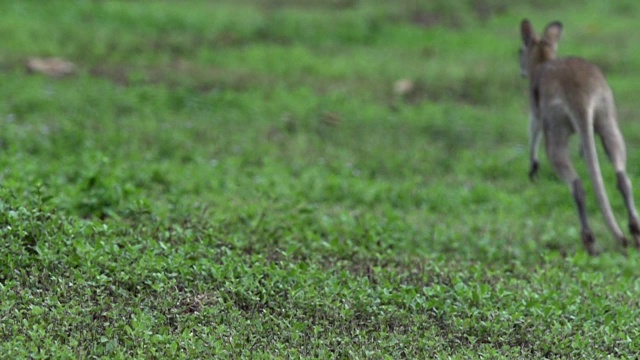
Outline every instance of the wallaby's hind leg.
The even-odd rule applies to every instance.
[[[625,203],[629,216],[629,228],[630,232],[633,237],[635,242],[635,246],[640,248],[640,225],[637,212],[635,206],[633,198],[631,183],[625,171],[617,171],[617,181],[618,187],[624,199]]]
[[[538,154],[538,150],[541,138],[542,129],[541,128],[541,122],[532,114],[530,114],[530,127],[529,131],[530,141],[530,164],[529,177],[532,182],[535,178],[539,168]]]
[[[577,177],[570,185],[574,199],[576,203],[577,208],[581,224],[581,234],[584,246],[588,253],[593,256],[597,254],[597,251],[595,249],[595,239],[589,225],[586,213],[585,198],[585,192],[581,180]]]
[[[585,192],[582,183],[577,174],[570,160],[568,145],[568,140],[571,133],[568,129],[554,129],[555,131],[547,131],[545,135],[546,139],[546,148],[548,157],[553,168],[559,177],[565,181],[569,186],[575,201],[581,225],[581,235],[585,248],[590,255],[596,255],[595,244],[595,239],[588,221],[585,202]]]
[[[631,234],[634,239],[636,247],[640,247],[640,220],[634,202],[631,183],[626,173],[626,148],[621,134],[617,126],[609,126],[605,129],[598,129],[607,154],[613,165],[616,172],[618,189],[622,195],[628,213],[629,221],[629,229]]]

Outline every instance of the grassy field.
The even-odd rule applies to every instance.
[[[640,6],[636,1],[579,1],[558,5],[556,1],[266,0],[216,1],[15,1],[0,2],[0,353],[5,358],[319,358],[423,359],[428,358],[634,358],[640,354],[640,253],[633,250],[625,258],[604,225],[576,147],[575,160],[587,186],[589,210],[601,256],[590,259],[582,248],[577,215],[567,186],[556,178],[543,155],[541,173],[535,184],[528,181],[526,81],[518,76],[519,20],[528,16],[540,30],[549,20],[561,19],[566,27],[559,53],[586,56],[604,69],[615,92],[629,154],[629,172],[640,202],[640,112],[636,100],[640,75],[640,44],[635,37]],[[77,64],[77,74],[59,79],[25,72],[24,62],[30,57],[61,57]],[[615,188],[615,176],[608,164],[602,166],[614,209],[626,229],[623,203]],[[413,85],[411,91],[394,91],[400,79]]]

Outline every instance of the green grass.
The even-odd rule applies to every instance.
[[[640,6],[633,2],[581,1],[579,8],[550,1],[409,1],[320,0],[164,1],[2,1],[0,29],[0,351],[7,358],[402,358],[634,358],[640,354],[640,254],[633,250],[625,258],[602,222],[589,184],[588,209],[602,255],[591,259],[582,248],[574,205],[566,185],[555,177],[544,157],[540,177],[533,185],[528,179],[526,81],[520,78],[516,55],[520,44],[519,21],[529,16],[539,31],[549,20],[563,20],[565,27],[560,53],[586,56],[604,68],[616,95],[622,129],[627,140],[630,178],[640,188],[640,110],[636,107],[640,45],[634,37]],[[26,73],[23,63],[30,56],[60,56],[78,65],[77,75],[60,79]],[[617,218],[624,220],[624,208],[609,165],[602,165]],[[417,88],[405,97],[393,92],[399,79],[413,79]],[[586,178],[585,166],[574,151],[578,171]]]

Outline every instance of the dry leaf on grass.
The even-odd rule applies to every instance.
[[[63,59],[54,57],[50,58],[37,58],[33,57],[26,60],[26,68],[29,73],[38,73],[53,77],[58,78],[74,74],[76,70],[76,65]]]

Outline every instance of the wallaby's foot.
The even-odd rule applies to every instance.
[[[621,251],[621,255],[622,255],[627,258],[629,254],[628,249],[628,247],[623,247]]]
[[[618,242],[621,246],[622,247],[621,251],[622,255],[626,257],[628,256],[628,252],[629,242],[626,236],[621,236],[618,238]]]
[[[532,160],[530,164],[529,177],[530,181],[534,181],[538,171],[539,167],[539,162],[536,160]]]
[[[634,244],[636,248],[640,248],[640,227],[636,221],[631,221],[629,224],[629,229],[632,236],[634,240]]]
[[[597,256],[598,254],[597,250],[595,248],[595,239],[591,231],[583,231],[582,234],[582,239],[586,250],[590,256]]]
[[[629,242],[627,238],[624,236],[623,236],[618,239],[618,240],[620,244],[622,247],[623,254],[626,256],[627,254]]]

